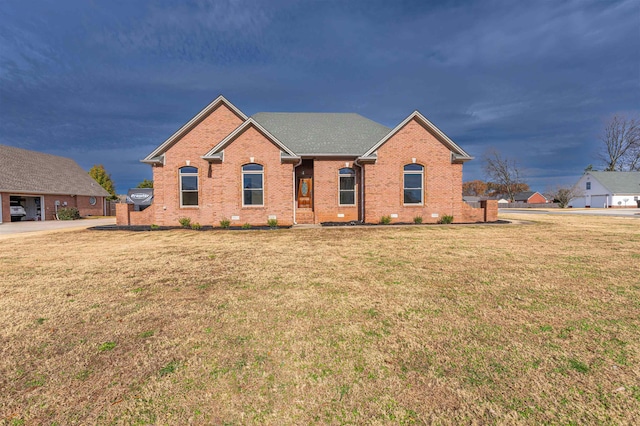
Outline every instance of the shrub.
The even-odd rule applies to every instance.
[[[221,228],[226,229],[228,229],[230,226],[230,220],[225,218],[219,222]]]
[[[420,224],[424,221],[423,220],[422,216],[417,216],[413,218],[413,222],[416,224]]]
[[[270,228],[273,229],[277,228],[278,224],[278,223],[277,219],[268,219],[267,223]]]
[[[151,230],[158,230],[160,228],[159,225],[153,224],[151,224],[150,227]]]
[[[451,224],[453,221],[454,220],[453,216],[449,215],[443,215],[438,222],[438,223],[443,224]]]
[[[252,225],[248,223],[246,223],[242,225],[242,229],[251,229],[252,227]]]
[[[188,217],[182,217],[178,219],[178,220],[181,226],[185,227],[190,227],[191,223],[191,219]]]
[[[191,229],[195,230],[199,230],[203,227],[197,222],[190,224],[191,228]]]
[[[386,225],[391,223],[391,217],[387,215],[386,216],[382,216],[380,220],[380,224]]]
[[[62,208],[58,210],[57,216],[59,220],[73,220],[80,219],[80,214],[77,208],[73,207],[65,207],[67,208]]]

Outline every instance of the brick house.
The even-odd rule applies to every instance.
[[[452,215],[455,222],[483,222],[497,220],[497,203],[486,201],[481,208],[471,208],[462,201],[462,165],[473,158],[418,112],[414,112],[392,130],[356,114],[312,113],[258,113],[249,118],[221,95],[141,161],[153,167],[154,201],[152,206],[140,212],[134,212],[131,205],[118,205],[117,220],[120,225],[154,224],[169,226],[178,224],[178,218],[186,217],[203,225],[217,225],[223,219],[229,219],[232,225],[265,225],[270,218],[275,218],[280,225],[311,223],[357,221],[377,224],[382,216],[390,216],[393,222],[411,222],[420,215],[425,223],[436,222],[444,215]]]
[[[105,214],[105,199],[110,195],[95,180],[72,159],[4,145],[0,145],[0,223],[18,220],[55,220],[57,210],[62,207],[76,207],[82,216]],[[19,206],[20,215],[15,215],[13,207]]]
[[[541,204],[548,203],[547,198],[539,192],[529,191],[521,192],[514,195],[514,201],[519,202],[531,204]]]

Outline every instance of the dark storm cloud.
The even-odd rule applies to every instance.
[[[150,176],[150,167],[136,163],[221,92],[247,114],[263,111],[354,111],[392,127],[417,108],[473,155],[479,156],[490,146],[518,159],[527,170],[532,186],[540,190],[556,182],[572,182],[595,157],[598,134],[607,115],[619,111],[638,112],[640,95],[640,3],[636,1],[433,2],[343,1],[174,1],[124,2],[50,1],[20,2],[11,0],[0,4],[0,143],[69,156],[88,169],[93,163],[103,163],[113,176],[120,192]],[[465,164],[465,179],[482,178],[480,160]]]

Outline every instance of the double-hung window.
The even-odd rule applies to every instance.
[[[242,167],[243,197],[243,206],[264,206],[264,171],[262,165],[251,163],[252,164],[247,164]]]
[[[341,168],[339,171],[339,205],[344,206],[350,206],[355,205],[356,196],[355,181],[355,173],[354,169],[350,168]]]
[[[424,194],[423,188],[424,176],[424,166],[417,164],[408,164],[404,166],[403,179],[403,201],[405,205],[420,205],[424,202],[423,198]]]
[[[187,166],[179,169],[180,191],[180,207],[198,207],[198,169],[195,167]]]

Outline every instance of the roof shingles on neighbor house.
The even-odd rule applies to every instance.
[[[8,146],[0,145],[0,223],[10,221],[48,220],[57,219],[59,208],[70,207],[77,208],[81,216],[96,215],[104,215],[106,211],[105,200],[109,193],[72,159]],[[17,216],[12,207],[22,206]]]
[[[13,193],[44,194],[55,194],[100,196],[109,197],[108,192],[103,188],[84,170],[72,159],[8,146],[0,145],[0,192]]]
[[[609,190],[611,194],[628,195],[636,195],[640,194],[640,172],[618,172],[596,171],[592,171],[588,173],[601,183],[605,187]]]

